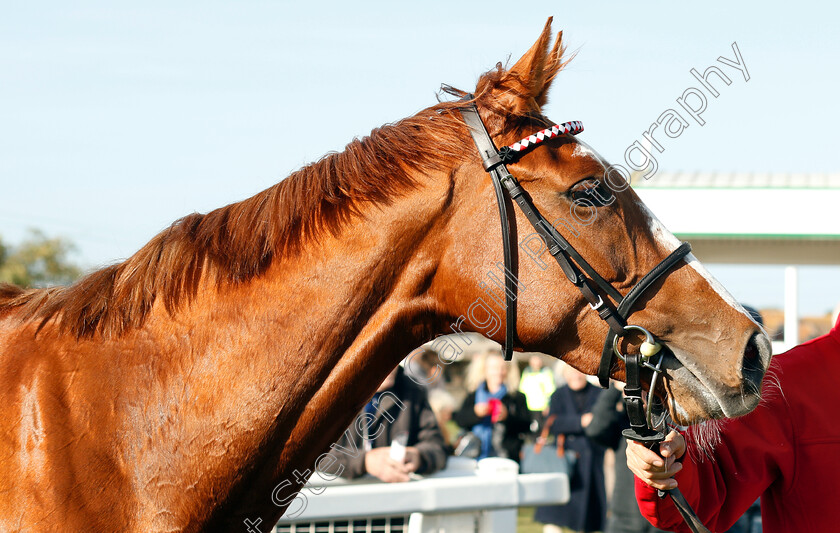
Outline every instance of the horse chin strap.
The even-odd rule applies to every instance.
[[[583,130],[581,122],[570,122],[541,131],[499,151],[486,130],[474,102],[475,96],[467,93],[462,99],[465,104],[460,110],[493,184],[500,215],[505,269],[506,327],[504,352],[505,360],[511,361],[516,334],[516,313],[517,281],[513,267],[513,257],[510,241],[510,221],[508,217],[506,192],[519,207],[543,241],[567,278],[580,291],[591,307],[609,327],[599,366],[598,377],[602,388],[608,387],[616,355],[624,361],[626,372],[625,403],[632,427],[624,431],[625,438],[641,442],[652,448],[664,439],[664,434],[655,428],[660,424],[654,424],[651,411],[657,379],[662,372],[661,368],[663,356],[660,345],[651,333],[639,326],[627,325],[626,321],[636,300],[660,278],[667,273],[691,251],[691,245],[684,242],[650,271],[624,296],[602,277],[540,213],[527,193],[506,167],[506,163],[514,162],[526,148],[539,144],[546,138],[565,133],[576,134]],[[667,491],[691,530],[698,533],[708,532],[677,488]],[[622,355],[618,347],[619,338],[634,330],[643,333],[646,338],[640,348],[641,353]],[[646,407],[642,396],[641,367],[653,370]],[[594,284],[617,303],[617,308],[597,292]],[[657,355],[657,362],[653,364],[648,360]],[[660,491],[661,498],[666,492]]]

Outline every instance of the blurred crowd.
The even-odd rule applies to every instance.
[[[615,533],[657,532],[640,514],[634,497],[633,478],[623,457],[626,446],[620,432],[629,426],[622,402],[622,383],[615,383],[605,391],[580,372],[559,360],[533,353],[524,361],[506,362],[497,347],[472,353],[468,362],[459,360],[457,365],[427,347],[411,353],[385,380],[331,452],[340,468],[338,474],[348,479],[369,475],[386,482],[403,482],[444,469],[449,455],[472,458],[503,457],[519,462],[523,472],[546,465],[551,469],[552,452],[561,457],[570,479],[570,500],[566,504],[536,508],[533,520],[544,524],[544,533],[596,532]],[[749,512],[730,533],[759,533],[758,508],[752,516]],[[542,448],[554,450],[534,460]]]

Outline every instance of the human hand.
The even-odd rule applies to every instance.
[[[586,428],[591,422],[593,417],[593,413],[585,413],[585,414],[581,416],[581,426],[582,428]]]
[[[490,411],[489,403],[478,403],[474,405],[474,411],[476,415],[480,417],[484,417],[489,415]]]
[[[499,402],[498,409],[495,420],[492,422],[500,422],[505,420],[508,416],[508,411],[503,403]]]
[[[421,457],[417,448],[412,446],[406,448],[405,452],[404,465],[403,465],[407,474],[415,472],[420,468],[421,464]]]
[[[367,472],[381,480],[388,483],[409,481],[409,472],[414,470],[408,470],[406,463],[397,462],[390,458],[390,447],[379,447],[368,451],[365,455],[365,467]],[[409,455],[409,447],[406,450],[406,459]],[[419,465],[419,455],[418,457],[418,467]],[[416,448],[413,452],[416,453]]]
[[[637,442],[628,441],[626,453],[628,468],[640,479],[653,488],[665,490],[676,488],[677,482],[674,475],[682,469],[682,464],[675,461],[683,456],[686,450],[685,438],[677,431],[671,431],[659,446],[661,456]]]

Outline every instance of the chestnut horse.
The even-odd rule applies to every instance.
[[[0,289],[0,531],[248,531],[247,520],[267,531],[301,487],[317,458],[338,438],[389,371],[412,349],[452,328],[477,331],[501,342],[505,329],[463,319],[476,301],[486,304],[484,317],[505,315],[487,292],[486,275],[501,259],[501,234],[492,186],[458,110],[459,102],[443,102],[356,141],[245,201],[178,220],[124,262],[104,268],[67,287],[26,290],[5,284]],[[676,420],[686,423],[745,413],[755,406],[769,351],[759,328],[691,255],[645,294],[630,318],[669,345],[662,391]],[[614,190],[609,201],[582,207],[572,200],[591,186],[603,185],[606,163],[573,136],[560,135],[509,166],[541,211],[605,279],[624,293],[675,247],[675,240],[646,209],[631,189]],[[544,245],[525,238],[534,231],[519,213],[510,225],[522,247],[518,255],[519,296],[516,349],[553,354],[589,374],[595,374],[606,327],[544,252]],[[560,33],[551,47],[550,19],[536,44],[510,69],[498,67],[479,78],[474,101],[496,145],[506,145],[551,124],[541,113],[551,83],[564,64]],[[744,371],[744,360],[759,351],[760,371]]]

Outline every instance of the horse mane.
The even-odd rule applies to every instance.
[[[159,298],[170,315],[194,298],[203,276],[220,284],[245,282],[264,272],[276,257],[288,257],[300,251],[303,244],[328,232],[336,236],[348,221],[363,214],[364,204],[388,204],[394,197],[417,185],[416,176],[451,168],[465,159],[466,128],[457,110],[465,102],[457,100],[441,102],[401,121],[374,129],[369,136],[351,141],[341,153],[329,153],[320,160],[298,170],[275,185],[247,199],[203,214],[193,213],[174,222],[126,260],[92,272],[70,286],[41,289],[25,289],[0,282],[0,314],[19,308],[22,320],[40,320],[39,329],[55,318],[61,331],[68,331],[78,338],[91,337],[97,333],[110,338],[141,325]],[[543,117],[506,106],[511,97],[524,98],[518,77],[498,64],[480,77],[473,102],[489,112],[484,121],[491,135],[499,135],[506,126],[520,130]],[[565,66],[559,41],[554,52],[560,54],[556,63],[544,74],[551,79]],[[459,98],[467,93],[444,85],[442,91]]]
[[[351,141],[342,152],[328,154],[318,161],[300,169],[273,186],[245,200],[202,214],[194,213],[177,220],[124,262],[108,266],[89,274],[70,286],[28,290],[8,284],[0,284],[0,314],[13,308],[21,308],[24,320],[41,319],[41,328],[54,317],[62,328],[80,338],[100,333],[107,337],[120,335],[128,329],[142,324],[156,300],[161,299],[170,314],[195,297],[202,276],[210,276],[218,283],[242,283],[264,272],[274,258],[296,254],[307,240],[317,239],[325,233],[338,234],[348,221],[361,214],[366,203],[388,204],[397,194],[417,185],[416,176],[451,167],[464,157],[465,128],[455,110],[457,102],[443,102],[398,122],[375,129],[369,136]]]

